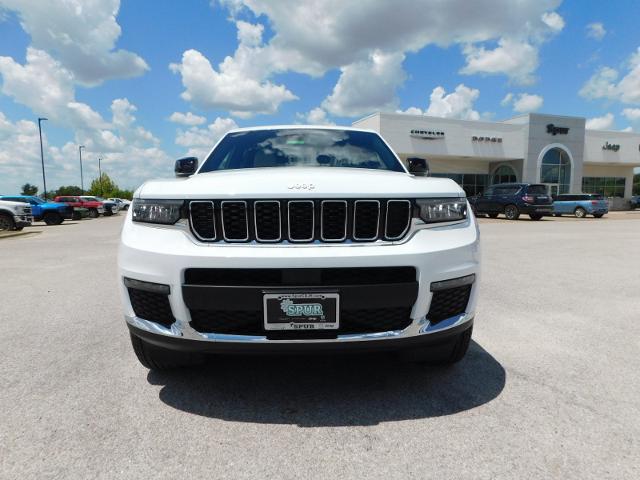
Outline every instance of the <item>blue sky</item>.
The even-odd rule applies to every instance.
[[[14,193],[25,181],[41,185],[36,117],[49,117],[44,126],[48,187],[79,183],[77,145],[85,144],[86,178],[97,174],[97,157],[103,157],[103,167],[123,187],[133,188],[149,177],[171,175],[173,159],[186,154],[204,155],[222,133],[235,126],[300,123],[347,123],[374,111],[403,111],[448,117],[499,120],[530,111],[585,116],[591,128],[640,131],[640,38],[637,21],[640,16],[640,2],[630,0],[613,2],[541,0],[452,0],[444,4],[435,0],[355,1],[320,0],[309,3],[290,0],[161,1],[77,0],[0,0],[0,193]]]

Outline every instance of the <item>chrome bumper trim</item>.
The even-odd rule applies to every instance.
[[[363,334],[338,335],[336,339],[281,340],[271,340],[264,336],[254,336],[206,333],[197,332],[187,325],[178,321],[168,328],[153,322],[134,316],[125,315],[126,322],[133,326],[151,333],[178,338],[211,342],[220,342],[250,344],[262,343],[266,344],[293,343],[303,344],[308,343],[337,343],[384,340],[407,338],[430,334],[447,330],[471,321],[475,316],[471,313],[464,313],[441,321],[433,325],[424,317],[414,321],[406,329],[392,331]]]

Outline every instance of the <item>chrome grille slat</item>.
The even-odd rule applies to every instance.
[[[287,222],[288,230],[288,239],[292,242],[308,242],[314,240],[315,232],[315,202],[312,200],[293,200],[288,202],[287,206],[288,216]],[[309,211],[311,216],[310,222],[306,219],[302,217],[305,215],[309,215]],[[309,233],[308,237],[301,234],[307,230]],[[292,219],[292,213],[296,217]],[[303,206],[308,205],[308,207]],[[292,231],[293,224],[293,233]]]
[[[372,241],[378,238],[380,219],[380,202],[377,200],[357,200],[354,202],[353,223],[353,236],[354,240],[363,241]],[[374,226],[374,216],[375,218],[375,229]],[[375,214],[372,208],[372,206],[375,210]]]
[[[311,242],[374,242],[379,240],[394,241],[402,239],[410,229],[413,212],[412,199],[324,199],[294,200],[272,199],[240,200],[214,200],[194,200],[189,202],[189,225],[194,237],[203,242],[241,242],[276,243],[286,241],[294,243]]]

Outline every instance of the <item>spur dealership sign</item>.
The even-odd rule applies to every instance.
[[[568,134],[570,128],[566,127],[560,127],[553,124],[548,124],[547,123],[546,128],[547,133],[554,135],[554,136],[558,134]]]

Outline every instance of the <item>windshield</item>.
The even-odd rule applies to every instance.
[[[29,200],[35,202],[33,203],[42,204],[46,202],[38,197],[29,197],[28,201]]]
[[[270,167],[342,167],[386,170],[404,172],[401,164],[379,136],[368,132],[322,129],[291,129],[261,130],[231,133],[224,137],[202,166],[198,173],[222,170]]]
[[[84,196],[83,195],[82,199],[86,201],[101,201],[98,197]]]

